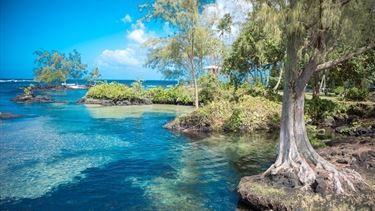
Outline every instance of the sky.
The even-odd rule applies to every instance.
[[[139,19],[144,15],[138,10],[138,5],[143,4],[147,0],[0,0],[0,78],[12,79],[33,78],[34,60],[33,52],[39,49],[46,50],[55,50],[66,53],[76,49],[81,53],[83,62],[88,65],[89,70],[95,67],[99,67],[103,79],[129,79],[153,80],[163,79],[162,75],[155,70],[148,69],[144,67],[147,51],[143,44],[147,39],[157,36],[166,36],[172,31],[169,23],[159,21],[143,22]],[[205,9],[209,14],[217,13],[219,17],[226,13],[230,13],[237,18],[240,23],[243,19],[244,15],[234,7],[234,3],[227,0],[217,0]],[[248,5],[245,0],[235,0],[236,4],[241,4],[240,8],[247,9]],[[238,29],[234,26],[233,34],[238,33]]]

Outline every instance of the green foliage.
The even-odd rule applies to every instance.
[[[308,100],[306,101],[305,108],[306,114],[315,122],[322,120],[327,117],[329,116],[333,116],[340,113],[344,113],[347,109],[346,105],[342,103],[337,103],[330,100],[317,98],[312,98],[314,99]]]
[[[314,148],[318,148],[325,147],[326,145],[325,139],[326,140],[331,138],[331,136],[327,135],[324,129],[318,129],[316,126],[312,125],[307,125],[306,130],[307,128],[307,133],[309,140],[311,144]]]
[[[86,73],[85,71],[86,65],[81,63],[81,57],[78,51],[74,50],[72,54],[71,52],[67,58],[64,54],[57,51],[45,51],[39,50],[34,52],[35,57],[35,63],[37,66],[34,71],[35,75],[35,81],[42,82],[51,85],[51,84],[65,82],[68,78],[70,76],[75,79],[80,79]]]
[[[123,100],[133,100],[138,98],[142,96],[137,96],[133,89],[123,84],[115,83],[105,83],[97,85],[96,85],[90,88],[85,96],[89,98],[102,99],[108,99],[116,101]]]
[[[230,117],[232,113],[232,104],[227,100],[222,100],[220,101],[214,101],[209,103],[209,104],[199,108],[199,109],[187,115],[179,117],[172,122],[173,125],[177,125],[180,127],[186,127],[191,130],[204,131],[222,131],[225,123]]]
[[[171,24],[176,29],[175,33],[163,38],[156,38],[148,40],[145,45],[150,46],[145,66],[159,71],[168,79],[178,79],[183,78],[194,81],[194,93],[197,93],[198,89],[196,79],[203,71],[204,62],[209,58],[216,57],[222,52],[223,44],[215,35],[211,25],[207,24],[202,17],[200,7],[202,1],[192,0],[177,0],[173,1],[167,0],[157,0],[150,4],[143,5],[142,8],[147,10],[146,19],[161,19]],[[198,96],[196,96],[196,107],[198,107]]]
[[[375,105],[373,104],[355,103],[357,104],[354,104],[350,105],[347,111],[348,114],[351,115],[356,115],[360,117],[371,118],[375,118]]]
[[[175,86],[177,87],[168,88],[164,88],[160,87],[152,88],[146,91],[146,96],[147,96],[151,99],[153,103],[162,104],[169,104],[188,105],[192,105],[193,103],[193,98],[189,90],[188,90],[183,86]]]
[[[343,96],[345,92],[345,88],[343,86],[339,86],[335,88],[334,91],[335,95],[339,96]]]
[[[82,64],[81,59],[81,55],[78,51],[74,49],[73,52],[69,53],[69,58],[68,56],[67,60],[70,78],[77,80],[83,78],[83,76],[87,74],[86,67],[87,69],[87,65],[86,64]]]
[[[224,32],[229,32],[231,31],[231,27],[232,23],[233,23],[232,18],[229,13],[228,15],[228,13],[223,16],[223,17],[219,22],[218,26],[217,27],[220,32],[220,36],[223,36],[224,34]]]
[[[97,83],[101,76],[100,72],[98,67],[95,67],[89,74],[87,80],[87,81],[95,83]]]
[[[27,87],[26,87],[23,89],[24,95],[32,95],[32,93],[34,85],[32,84],[31,84]]]
[[[131,100],[149,98],[153,103],[162,104],[171,104],[188,105],[192,105],[193,103],[192,97],[189,90],[183,86],[178,86],[170,88],[165,88],[159,87],[153,88],[146,90],[144,89],[141,81],[136,81],[129,87],[123,84],[115,83],[106,83],[98,84],[90,88],[85,96],[89,98],[100,99],[108,99],[116,101],[125,100]]]
[[[329,71],[328,76],[331,79],[327,82],[330,87],[345,86],[352,86],[366,88],[367,86],[375,83],[375,48],[367,52],[356,57],[341,64],[335,67],[333,71]]]
[[[225,58],[224,63],[223,72],[230,76],[231,80],[237,81],[241,83],[243,77],[248,77],[250,72],[257,72],[252,74],[254,82],[260,78],[263,73],[257,70],[264,70],[266,66],[272,65],[274,67],[278,66],[275,64],[282,62],[285,53],[283,42],[281,40],[281,31],[277,25],[277,14],[273,14],[275,17],[271,17],[266,14],[276,11],[268,7],[262,7],[259,11],[262,15],[251,13],[248,21],[244,26],[240,34],[234,43],[233,42],[232,50],[229,55]],[[273,21],[273,23],[267,23],[267,21]],[[270,29],[274,30],[270,33]]]
[[[253,97],[260,96],[266,97],[268,92],[265,86],[258,82],[256,83],[252,86],[251,87],[250,91],[250,95],[255,96]]]
[[[201,88],[199,94],[199,96],[200,102],[204,104],[208,104],[208,103],[221,98],[223,89],[221,86],[221,82],[215,77],[211,75],[207,75],[205,76],[204,76],[199,79],[199,83]]]
[[[137,96],[141,96],[144,95],[144,90],[143,85],[141,80],[137,80],[131,84],[131,88],[133,91]]]
[[[243,132],[257,130],[266,130],[278,126],[280,122],[280,104],[273,102],[261,97],[254,97],[247,95],[241,98],[238,103],[234,104],[227,99],[222,99],[217,101],[213,101],[188,115],[180,117],[171,124],[178,125],[181,127],[187,127],[194,130],[213,131]]]
[[[346,92],[345,98],[349,100],[354,100],[361,101],[366,100],[369,94],[368,90],[365,88],[358,88],[354,87],[349,89],[348,88],[347,94]]]
[[[281,109],[280,104],[270,101],[262,97],[243,96],[240,100],[238,104],[235,104],[231,118],[226,122],[225,129],[232,131],[251,131],[259,129],[269,129],[274,127],[278,127],[280,120],[280,113]]]

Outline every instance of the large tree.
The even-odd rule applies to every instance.
[[[345,194],[357,191],[358,187],[365,185],[363,180],[357,172],[347,169],[339,169],[321,157],[313,148],[308,139],[304,119],[304,102],[305,88],[313,74],[323,70],[329,71],[337,65],[369,50],[374,48],[375,20],[375,6],[373,0],[363,0],[359,1],[351,0],[283,0],[264,1],[253,1],[253,10],[254,14],[266,7],[271,15],[279,19],[278,24],[274,26],[281,30],[285,37],[286,49],[285,76],[280,135],[279,153],[276,162],[263,174],[264,178],[277,183],[277,178],[292,178],[298,181],[297,185],[309,190],[315,191],[319,188],[337,194]]]
[[[67,59],[67,60],[69,67],[69,76],[76,81],[77,84],[78,82],[78,80],[83,78],[83,76],[87,74],[86,67],[87,69],[87,65],[82,63],[81,59],[81,55],[75,48],[69,55]]]
[[[271,67],[276,73],[276,69],[280,69],[280,65],[283,61],[285,49],[285,45],[282,41],[282,30],[278,27],[273,27],[279,23],[278,14],[273,13],[272,8],[266,7],[260,7],[256,13],[249,13],[249,20],[244,25],[238,37],[233,44],[230,53],[226,57],[224,61],[224,73],[228,74],[233,84],[236,86],[250,75],[254,81],[260,81],[265,82],[263,75],[266,75],[265,70]]]
[[[35,63],[37,66],[34,71],[35,75],[35,79],[36,81],[45,83],[50,85],[54,83],[59,83],[64,82],[67,80],[69,72],[69,65],[66,60],[65,55],[56,51],[48,51],[38,50],[34,52],[35,57]]]
[[[150,39],[147,44],[150,49],[146,66],[156,69],[163,73],[166,78],[175,78],[186,77],[192,80],[194,88],[195,104],[197,109],[199,106],[197,76],[202,72],[206,57],[213,54],[220,44],[219,40],[213,36],[213,34],[208,27],[204,25],[200,18],[200,13],[202,6],[207,2],[195,0],[156,0],[152,5],[142,5],[142,8],[148,10],[146,19],[161,19],[166,22],[170,23],[174,30],[173,34],[163,38]]]

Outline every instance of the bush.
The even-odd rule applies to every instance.
[[[199,79],[199,83],[201,88],[199,92],[199,98],[200,102],[204,104],[208,104],[208,103],[218,99],[221,98],[221,93],[222,89],[221,84],[218,80],[218,79],[210,75],[206,75],[208,76],[204,76]]]
[[[312,98],[314,99],[308,100],[306,101],[305,108],[306,114],[315,122],[322,120],[327,117],[335,115],[339,113],[343,113],[347,111],[347,106],[345,106],[345,104],[340,103],[336,103],[330,100],[317,98]]]
[[[183,86],[175,86],[177,87],[169,88],[164,88],[160,87],[152,88],[146,91],[146,96],[147,96],[151,99],[153,103],[164,104],[171,104],[188,105],[192,105],[193,103],[193,98],[190,93],[190,91]]]
[[[153,103],[166,104],[193,105],[193,99],[190,93],[190,91],[183,86],[178,86],[171,88],[164,88],[160,87],[152,88],[148,90],[144,90],[143,86],[141,81],[136,81],[129,87],[123,84],[115,83],[106,83],[98,84],[90,88],[85,96],[89,98],[100,99],[107,99],[116,101],[125,100],[131,100],[142,99],[146,98],[151,99]]]
[[[369,93],[367,89],[353,87],[348,90],[346,95],[345,96],[346,99],[350,100],[354,100],[361,101],[366,100],[367,96],[368,98]]]
[[[274,102],[268,100],[262,97],[253,97],[248,95],[241,98],[237,104],[234,104],[227,99],[212,102],[187,115],[178,118],[167,126],[171,128],[178,128],[182,130],[209,131],[214,131],[243,132],[257,130],[266,130],[279,125],[280,119],[280,105]]]
[[[281,105],[261,97],[244,96],[240,99],[239,103],[234,105],[233,112],[231,116],[226,123],[224,129],[230,131],[252,131],[256,130],[263,129],[267,130],[273,127],[278,127],[280,121]]]
[[[265,86],[260,83],[257,83],[251,87],[250,91],[250,95],[254,97],[260,96],[265,97],[266,97],[268,92]]]
[[[105,83],[97,85],[96,85],[90,88],[87,93],[86,95],[88,98],[103,99],[108,99],[116,101],[123,100],[131,100],[142,97],[136,94],[133,89],[123,84],[115,83]]]
[[[167,127],[174,129],[194,131],[202,131],[206,132],[211,131],[221,131],[223,127],[224,123],[230,116],[232,112],[232,107],[231,103],[227,100],[223,100],[217,101],[212,102],[205,106],[201,107],[197,110],[191,113],[177,118],[173,122],[169,123]]]
[[[343,86],[339,86],[335,88],[334,91],[335,95],[339,96],[343,96],[345,92],[345,88]]]
[[[31,84],[29,86],[23,89],[24,95],[32,95],[34,86],[35,85]]]

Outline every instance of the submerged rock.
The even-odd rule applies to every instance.
[[[129,100],[118,100],[118,101],[107,99],[102,99],[86,98],[84,97],[77,101],[78,104],[93,104],[107,106],[118,106],[137,105],[147,105],[152,104],[152,101],[146,98],[142,98]]]
[[[31,94],[32,95],[20,95],[12,99],[14,102],[21,103],[50,103],[54,102],[51,96],[45,95],[37,95],[35,96]]]
[[[10,119],[17,118],[21,116],[22,115],[15,114],[4,112],[0,112],[0,118],[1,120]]]

